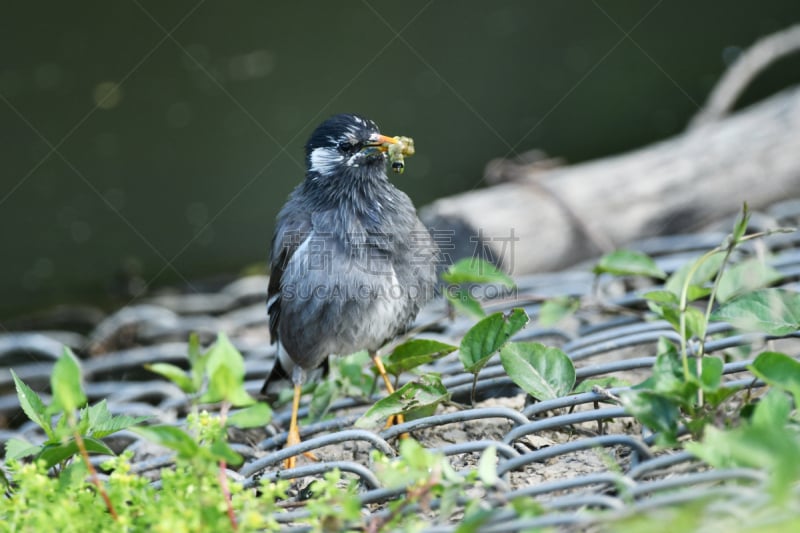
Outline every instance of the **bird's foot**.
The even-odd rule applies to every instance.
[[[380,357],[376,352],[372,352],[370,355],[379,373],[383,379],[389,394],[395,393],[395,389],[385,369],[385,367]],[[394,425],[398,425],[404,423],[404,416],[401,414],[397,414],[389,417],[383,429],[388,429]],[[409,437],[409,433],[404,433],[400,435],[401,440]]]
[[[298,427],[294,426],[289,429],[285,446],[287,448],[294,445],[299,444],[301,440]],[[284,462],[284,469],[290,469],[295,468],[297,459],[297,456],[288,457]],[[319,460],[316,455],[309,451],[302,453],[308,459],[315,462]]]
[[[389,429],[390,427],[404,423],[404,416],[401,414],[397,414],[389,417],[383,429]]]
[[[404,424],[404,416],[401,414],[397,414],[389,417],[383,429],[387,429],[395,425]],[[409,433],[403,433],[399,435],[399,439],[406,439],[410,437]]]

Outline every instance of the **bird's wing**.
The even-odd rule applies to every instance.
[[[268,307],[269,323],[271,342],[275,343],[278,339],[278,326],[280,318],[281,298],[281,286],[283,274],[292,257],[298,248],[308,239],[312,229],[311,219],[307,212],[305,212],[296,217],[279,219],[272,243],[267,303]]]

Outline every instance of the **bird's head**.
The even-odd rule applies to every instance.
[[[387,146],[398,142],[394,139],[380,134],[378,127],[373,121],[355,114],[339,114],[331,117],[317,127],[306,144],[306,159],[309,176],[315,178],[323,178],[343,174],[360,174],[369,175],[377,172],[383,175]]]

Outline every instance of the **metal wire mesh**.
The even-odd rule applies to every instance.
[[[342,398],[331,405],[330,418],[302,426],[303,443],[284,451],[289,412],[286,408],[276,411],[273,422],[257,438],[246,432],[231,434],[234,448],[246,458],[243,466],[229,474],[251,488],[261,479],[313,477],[335,468],[361,480],[363,505],[384,502],[402,495],[403,489],[385,489],[370,468],[369,451],[374,449],[392,457],[397,438],[404,432],[448,456],[457,471],[474,467],[481,452],[492,445],[498,450],[498,473],[503,481],[496,498],[505,502],[519,496],[537,497],[547,511],[543,516],[523,519],[511,512],[496,513],[481,531],[515,531],[548,526],[579,528],[591,523],[600,509],[618,513],[670,505],[715,491],[742,494],[763,490],[764,475],[747,469],[709,470],[687,453],[654,449],[652,436],[612,401],[625,387],[571,395],[548,401],[530,402],[508,377],[495,357],[479,374],[476,385],[477,405],[466,407],[474,383],[454,352],[425,368],[441,374],[454,402],[435,414],[376,432],[353,428],[353,423],[370,403],[358,398]],[[206,342],[223,330],[246,357],[246,389],[256,395],[275,355],[268,342],[264,301],[266,278],[252,275],[208,294],[166,294],[123,308],[94,325],[88,334],[69,330],[15,332],[0,334],[0,442],[17,435],[36,443],[44,438],[34,423],[23,420],[8,368],[13,368],[20,377],[46,398],[51,368],[65,343],[82,356],[89,400],[106,399],[112,413],[150,416],[154,422],[180,423],[188,408],[187,397],[175,386],[143,370],[144,364],[162,362],[186,366],[187,334],[197,331]],[[635,383],[645,378],[654,361],[656,340],[662,336],[677,341],[677,335],[665,321],[646,321],[641,289],[626,281],[604,276],[595,279],[588,265],[560,273],[519,276],[516,297],[486,302],[489,311],[523,307],[533,319],[513,340],[536,340],[562,348],[576,364],[578,380],[612,375]],[[634,247],[655,257],[660,267],[668,272],[724,240],[725,232],[711,231],[698,234],[655,238],[640,242]],[[741,253],[769,253],[769,263],[784,275],[784,286],[793,287],[800,275],[800,236],[793,233],[771,235]],[[778,340],[755,334],[733,334],[727,324],[713,324],[705,352],[716,353],[743,347],[756,349],[768,342],[779,343],[786,353],[798,354],[797,333]],[[133,472],[151,474],[172,463],[172,455],[149,445],[125,430],[108,439],[114,451],[134,450]],[[559,328],[538,328],[536,320],[544,298],[563,295],[591,297],[595,303]],[[800,213],[797,203],[784,203],[753,219],[760,229],[795,223]],[[474,321],[458,318],[438,321],[436,328],[421,335],[456,344]],[[745,390],[762,385],[747,371],[748,358],[724,365],[727,384]],[[282,471],[283,458],[313,449],[321,461]],[[443,313],[442,302],[437,302],[418,319],[422,324]],[[306,515],[302,508],[278,516],[287,525]],[[453,531],[452,524],[431,525],[429,531]],[[299,416],[307,416],[308,406],[304,405]]]

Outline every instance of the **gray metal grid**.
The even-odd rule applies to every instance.
[[[456,354],[450,354],[427,367],[441,374],[454,402],[434,415],[375,432],[351,427],[370,402],[349,397],[333,403],[330,418],[300,427],[304,442],[290,450],[284,450],[289,409],[278,409],[270,426],[256,437],[246,432],[232,434],[233,447],[245,457],[245,464],[229,475],[250,487],[261,479],[314,477],[336,468],[361,480],[363,505],[385,502],[402,495],[403,489],[384,489],[370,468],[369,449],[393,456],[397,439],[404,432],[448,456],[458,471],[474,466],[480,453],[491,445],[497,448],[500,485],[492,497],[499,503],[521,496],[535,497],[547,511],[543,516],[522,519],[510,512],[495,515],[482,531],[515,531],[548,526],[566,529],[581,528],[597,520],[599,509],[618,514],[684,502],[718,493],[722,496],[758,494],[766,482],[760,472],[744,469],[710,470],[684,452],[656,450],[653,437],[610,399],[623,388],[572,395],[540,403],[527,402],[495,358],[478,374],[476,406],[467,407],[473,376],[464,372]],[[65,343],[83,357],[86,391],[92,402],[106,398],[111,412],[150,416],[155,422],[180,423],[188,408],[187,397],[175,386],[142,370],[145,363],[166,362],[185,365],[186,335],[196,330],[206,341],[224,330],[246,357],[246,388],[255,395],[271,365],[274,349],[266,342],[265,277],[245,277],[210,294],[168,294],[123,308],[94,325],[88,334],[68,330],[0,333],[0,438],[0,442],[20,435],[33,442],[44,438],[32,422],[23,422],[8,368],[12,368],[37,391],[47,391],[52,364]],[[578,379],[602,376],[622,376],[635,383],[645,377],[654,360],[656,340],[661,336],[678,339],[667,323],[643,320],[641,290],[612,277],[595,278],[587,266],[559,273],[518,277],[518,295],[513,299],[486,302],[491,312],[522,306],[533,319],[513,340],[537,340],[560,347],[576,362]],[[638,243],[635,247],[652,255],[664,270],[672,271],[688,259],[720,243],[726,233],[711,231],[698,234],[657,238]],[[754,245],[771,254],[769,262],[786,276],[785,286],[793,286],[800,275],[800,235],[777,234]],[[799,354],[797,333],[778,340],[755,334],[733,334],[727,324],[714,324],[709,334],[727,334],[706,343],[708,354],[750,345],[755,355],[763,344],[779,342],[786,353]],[[537,328],[536,317],[543,299],[559,295],[589,296],[595,302],[561,327]],[[114,450],[136,450],[134,472],[153,474],[172,463],[172,454],[154,450],[132,433],[120,432],[109,442]],[[800,210],[796,203],[785,203],[754,219],[755,230],[794,223]],[[437,321],[438,328],[422,335],[455,344],[474,321],[463,318]],[[731,385],[747,390],[762,386],[747,370],[748,359],[725,364],[725,376]],[[321,462],[303,463],[292,471],[281,470],[285,457],[314,449]],[[278,515],[288,525],[307,514],[301,507]],[[418,319],[423,323],[442,313],[443,303],[437,302]],[[432,525],[429,531],[453,531],[454,525]]]

